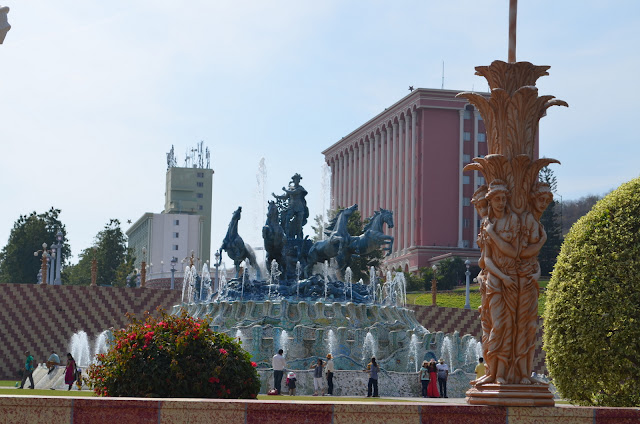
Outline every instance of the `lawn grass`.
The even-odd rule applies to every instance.
[[[437,306],[453,308],[464,308],[465,302],[465,295],[466,287],[462,286],[448,291],[437,292],[436,299]],[[412,292],[407,294],[407,305],[413,305],[431,306],[432,302],[432,295],[430,291],[428,292]],[[472,310],[477,310],[481,303],[481,297],[478,284],[474,284],[470,286],[470,297],[469,302]],[[538,314],[542,316],[546,299],[546,294],[544,290],[540,293],[538,304]],[[545,289],[549,281],[548,279],[540,279],[539,284],[542,289]]]
[[[67,397],[71,396],[78,397],[91,397],[95,395],[92,391],[64,390],[56,390],[26,389],[4,388],[0,388],[0,395],[23,396],[32,396],[37,395],[44,396]]]

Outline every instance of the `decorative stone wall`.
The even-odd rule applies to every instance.
[[[140,315],[147,311],[153,312],[159,307],[168,310],[179,301],[181,293],[177,291],[151,289],[77,286],[62,286],[23,284],[0,284],[0,359],[0,379],[17,379],[19,370],[24,366],[24,350],[30,350],[37,362],[45,362],[53,348],[62,357],[68,350],[68,344],[73,333],[83,329],[92,339],[105,329],[124,326],[128,322],[125,313]]]

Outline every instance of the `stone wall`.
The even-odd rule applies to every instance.
[[[62,359],[68,350],[68,344],[73,333],[83,329],[92,341],[101,332],[111,327],[119,328],[127,324],[126,313],[140,315],[147,311],[154,312],[159,306],[169,311],[172,306],[179,302],[181,292],[177,291],[151,289],[74,286],[57,286],[25,284],[0,284],[0,374],[0,379],[18,379],[18,372],[24,365],[24,351],[29,349],[38,363],[46,361],[52,349],[56,351]]]
[[[481,324],[478,311],[474,309],[463,309],[428,306],[407,305],[414,310],[417,321],[428,330],[431,332],[436,332],[440,331],[452,334],[459,331],[460,336],[469,334],[476,338],[476,340],[481,341],[482,333]],[[547,374],[545,362],[545,354],[542,349],[543,341],[542,336],[543,332],[542,325],[542,318],[538,319],[538,331],[536,337],[535,354],[533,364],[533,371],[539,374]]]

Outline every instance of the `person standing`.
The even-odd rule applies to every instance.
[[[65,382],[68,386],[68,390],[72,390],[71,389],[76,378],[76,364],[74,359],[71,353],[67,353],[67,364],[65,370]]]
[[[447,398],[447,384],[448,376],[449,372],[447,363],[446,365],[442,357],[436,366],[437,370],[438,384],[440,393],[440,397]]]
[[[316,364],[314,364],[310,367],[314,369],[314,392],[313,396],[323,396],[322,377],[324,365],[322,359],[318,359]]]
[[[25,360],[24,374],[19,389],[23,389],[26,381],[29,378],[31,385],[30,389],[34,389],[35,386],[32,374],[35,369],[35,359],[31,355],[29,351],[25,351],[26,361]]]
[[[333,361],[331,353],[330,352],[327,356],[326,372],[328,388],[327,395],[332,397],[333,393],[333,376],[335,368],[334,361]]]
[[[375,357],[372,357],[370,363],[369,363],[365,372],[369,372],[368,391],[367,397],[372,397],[372,388],[373,390],[373,397],[379,397],[378,390],[378,380],[379,366],[376,361]]]
[[[283,349],[279,349],[277,354],[273,356],[272,361],[272,365],[274,373],[274,387],[278,394],[281,394],[281,384],[284,373],[284,370],[286,366],[286,361],[283,355]]]
[[[422,366],[419,371],[418,373],[421,384],[421,394],[423,398],[427,397],[429,381],[429,376],[428,363],[425,359],[425,361],[423,361]]]
[[[480,356],[478,360],[478,364],[475,368],[476,377],[476,381],[483,377],[486,373],[486,367],[484,363],[484,359]]]
[[[438,391],[437,378],[437,369],[436,364],[434,359],[431,359],[428,365],[429,375],[430,377],[430,381],[428,385],[428,397],[433,398],[437,398],[440,396]]]

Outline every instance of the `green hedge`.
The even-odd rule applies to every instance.
[[[640,177],[621,186],[596,204],[591,211],[575,224],[566,237],[551,280],[547,288],[547,300],[544,315],[544,348],[551,377],[564,398],[581,405],[624,406],[640,406]]]

